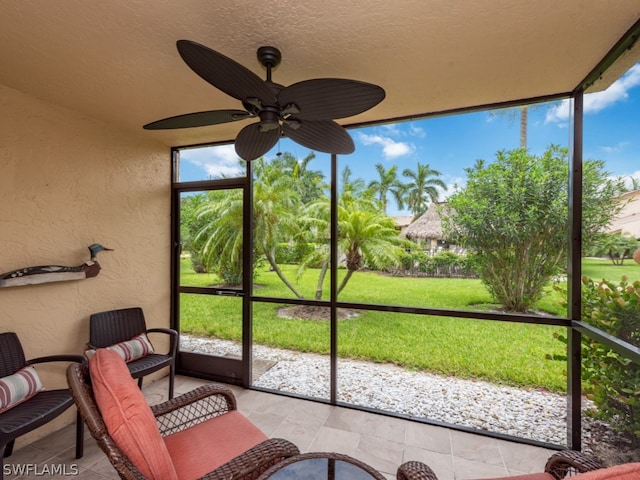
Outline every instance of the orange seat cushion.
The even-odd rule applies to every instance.
[[[264,433],[239,412],[235,410],[196,425],[186,430],[167,436],[164,440],[180,480],[192,480],[200,477],[224,464],[268,438]]]
[[[640,463],[629,463],[627,464],[596,470],[571,477],[571,480],[640,480]],[[555,480],[552,475],[545,473],[532,474],[509,477],[502,477],[494,479],[484,479],[487,480]]]
[[[570,478],[577,480],[636,480],[640,479],[640,463],[628,463],[622,465],[601,469],[581,474]]]
[[[155,418],[136,382],[132,377],[123,359],[114,351],[100,348],[91,358],[89,362],[91,378],[95,399],[110,436],[131,461],[148,479],[159,480],[178,480],[177,474],[156,423]]]
[[[527,474],[515,476],[495,478],[491,479],[482,479],[485,480],[556,480],[551,474],[545,473],[535,473],[533,474]]]

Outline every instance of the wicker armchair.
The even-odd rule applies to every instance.
[[[163,437],[189,429],[212,418],[236,409],[235,397],[229,389],[222,385],[210,384],[195,389],[188,393],[151,407],[160,431]],[[67,378],[72,395],[90,432],[122,479],[144,480],[145,476],[139,470],[120,449],[108,432],[95,400],[87,367],[83,365],[70,365],[67,371]],[[263,471],[282,460],[299,453],[298,448],[289,441],[282,439],[267,439],[200,478],[209,480],[218,479],[223,480],[254,479]]]
[[[606,467],[594,458],[580,452],[568,450],[557,452],[550,456],[545,465],[544,472],[547,476],[548,480],[559,480],[579,474],[603,468]],[[439,480],[431,468],[422,462],[414,461],[410,461],[403,464],[398,468],[397,475],[397,480]],[[540,474],[532,474],[531,477],[540,480],[544,476]],[[520,480],[525,480],[529,475],[517,477]],[[504,479],[508,480],[509,476]]]
[[[90,318],[90,339],[87,346],[93,349],[108,347],[121,342],[125,342],[140,334],[147,333],[160,333],[169,335],[170,345],[168,353],[164,354],[153,353],[128,363],[127,366],[133,378],[138,379],[138,387],[142,386],[143,377],[165,367],[169,366],[169,399],[173,398],[175,367],[175,359],[178,341],[178,334],[174,329],[160,328],[147,329],[143,309],[136,307],[123,309],[106,311],[92,314]]]
[[[47,423],[57,417],[73,405],[73,400],[67,388],[61,389],[43,390],[27,400],[0,414],[0,478],[3,478],[4,468],[4,457],[9,457],[12,453],[15,439]],[[78,355],[54,355],[26,360],[23,349],[17,335],[13,332],[0,333],[0,378],[12,375],[24,367],[45,362],[77,362],[81,364],[85,362],[84,356]],[[78,412],[76,422],[76,458],[81,458],[83,454],[83,421]]]

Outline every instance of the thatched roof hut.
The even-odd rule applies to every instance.
[[[400,233],[402,237],[406,230],[412,222],[413,217],[409,215],[410,216],[395,216],[391,218],[394,220],[395,227]]]
[[[449,208],[447,202],[435,202],[430,205],[427,211],[416,220],[410,224],[404,233],[404,237],[414,241],[423,241],[430,245],[434,248],[438,246],[438,241],[443,241],[442,217],[447,215]]]

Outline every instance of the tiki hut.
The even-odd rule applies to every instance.
[[[434,202],[429,207],[425,213],[421,215],[418,219],[411,223],[404,233],[404,237],[421,244],[425,245],[426,249],[430,250],[434,253],[443,248],[448,248],[448,244],[443,237],[442,216],[447,214],[449,208],[446,202]]]

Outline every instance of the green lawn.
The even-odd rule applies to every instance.
[[[562,392],[566,387],[566,362],[548,359],[564,355],[564,345],[554,338],[554,333],[564,333],[561,327],[371,311],[366,311],[356,318],[338,321],[338,350],[341,357],[393,363],[409,368],[465,378],[485,379],[494,382]],[[475,279],[419,278],[402,278],[380,275],[374,272],[357,272],[339,298],[344,301],[464,310],[489,310],[495,307],[481,282]],[[254,343],[308,352],[329,353],[329,321],[286,319],[278,316],[275,310],[286,305],[254,302]],[[181,328],[183,332],[239,341],[241,334],[241,300],[237,298],[181,294]],[[621,275],[640,276],[640,266],[632,262],[619,268],[599,260],[585,260],[585,275],[618,279]],[[291,293],[273,272],[265,270],[259,274],[254,291],[256,295],[279,298],[294,298]],[[189,260],[182,260],[182,285],[208,286],[220,283],[215,275],[196,274],[191,270]],[[537,311],[564,316],[560,294],[549,288],[536,307]],[[312,298],[318,276],[318,270],[310,270],[294,285],[308,298]],[[283,266],[284,271],[291,280],[295,279],[295,266]],[[339,279],[345,273],[341,269]]]
[[[613,265],[610,260],[589,258],[585,258],[582,262],[582,272],[583,276],[588,276],[596,280],[605,279],[616,282],[620,280],[622,276],[627,276],[631,281],[640,279],[640,266],[633,260],[625,260],[623,265]]]

